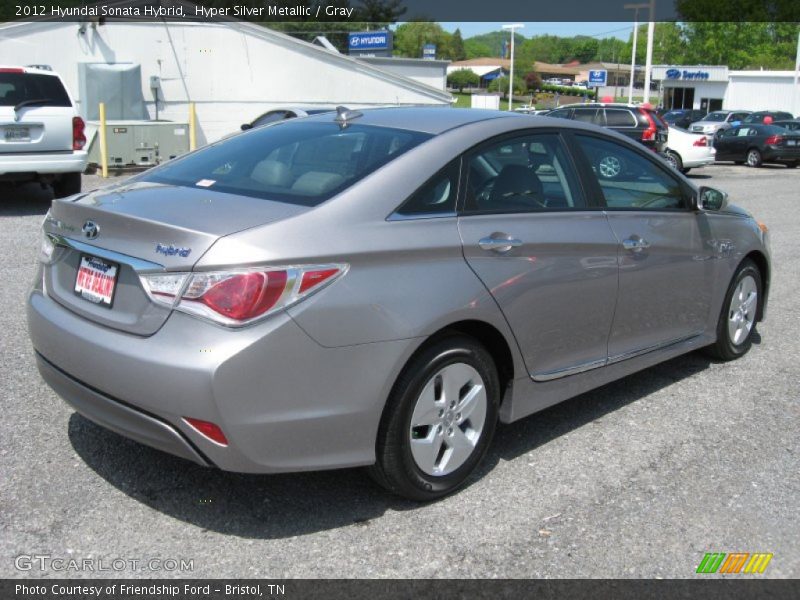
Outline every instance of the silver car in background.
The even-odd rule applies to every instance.
[[[498,422],[513,422],[573,396],[678,355],[705,347],[723,361],[740,357],[749,350],[756,324],[764,315],[771,275],[766,228],[716,190],[696,187],[649,150],[610,130],[578,122],[491,111],[404,107],[356,112],[341,108],[335,113],[291,120],[232,137],[112,186],[56,201],[45,219],[39,269],[28,299],[28,326],[39,370],[49,385],[82,415],[125,436],[203,465],[239,472],[265,473],[364,466],[387,489],[416,500],[431,500],[451,492],[466,481],[487,450]]]
[[[719,110],[708,113],[702,120],[694,122],[689,126],[688,130],[694,133],[701,133],[713,138],[721,132],[734,126],[738,126],[752,111]]]

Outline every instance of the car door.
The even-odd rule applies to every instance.
[[[617,244],[603,211],[589,205],[561,136],[556,131],[518,134],[488,142],[465,156],[458,225],[467,262],[496,300],[515,335],[529,373],[536,380],[542,381],[568,375],[605,364],[607,356],[607,339],[612,320],[617,291]]]
[[[716,156],[716,160],[744,160],[744,150],[740,133],[742,129],[748,129],[745,127],[733,127],[729,129],[723,130],[715,140],[714,145],[717,151]]]
[[[618,243],[619,291],[608,347],[609,363],[700,335],[708,322],[715,268],[707,223],[691,207],[691,188],[667,167],[647,154],[620,142],[586,133],[571,136],[600,203],[605,206],[610,226]],[[614,174],[595,166],[611,155],[622,168]]]

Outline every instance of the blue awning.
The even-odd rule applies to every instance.
[[[482,79],[489,81],[493,80],[499,77],[503,76],[503,75],[502,71],[498,70],[498,71],[491,72],[483,76]]]

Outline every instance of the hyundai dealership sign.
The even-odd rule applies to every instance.
[[[391,56],[392,46],[392,32],[383,30],[382,31],[362,32],[350,33],[348,39],[349,54],[356,55]]]

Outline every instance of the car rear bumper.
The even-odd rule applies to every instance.
[[[36,351],[37,367],[42,377],[51,388],[78,412],[95,423],[131,439],[166,452],[195,462],[204,466],[209,466],[209,462],[198,451],[177,429],[157,417],[148,414],[109,397],[93,389],[72,377],[51,363]]]
[[[791,162],[800,161],[800,146],[790,148],[784,147],[766,147],[762,153],[762,160],[768,162],[772,161],[779,162]]]
[[[278,314],[254,326],[233,331],[175,311],[159,331],[146,338],[103,327],[73,313],[42,292],[41,283],[29,294],[27,310],[29,331],[43,377],[57,393],[89,419],[133,439],[202,464],[211,464],[228,471],[266,473],[348,467],[374,463],[375,440],[383,408],[397,374],[419,342],[413,339],[325,349],[307,335],[288,314]],[[230,443],[225,447],[204,437],[184,421],[185,416],[218,424]]]
[[[84,150],[72,151],[46,153],[0,153],[0,175],[20,173],[30,173],[42,175],[81,172],[85,170],[88,159],[88,153]]]

